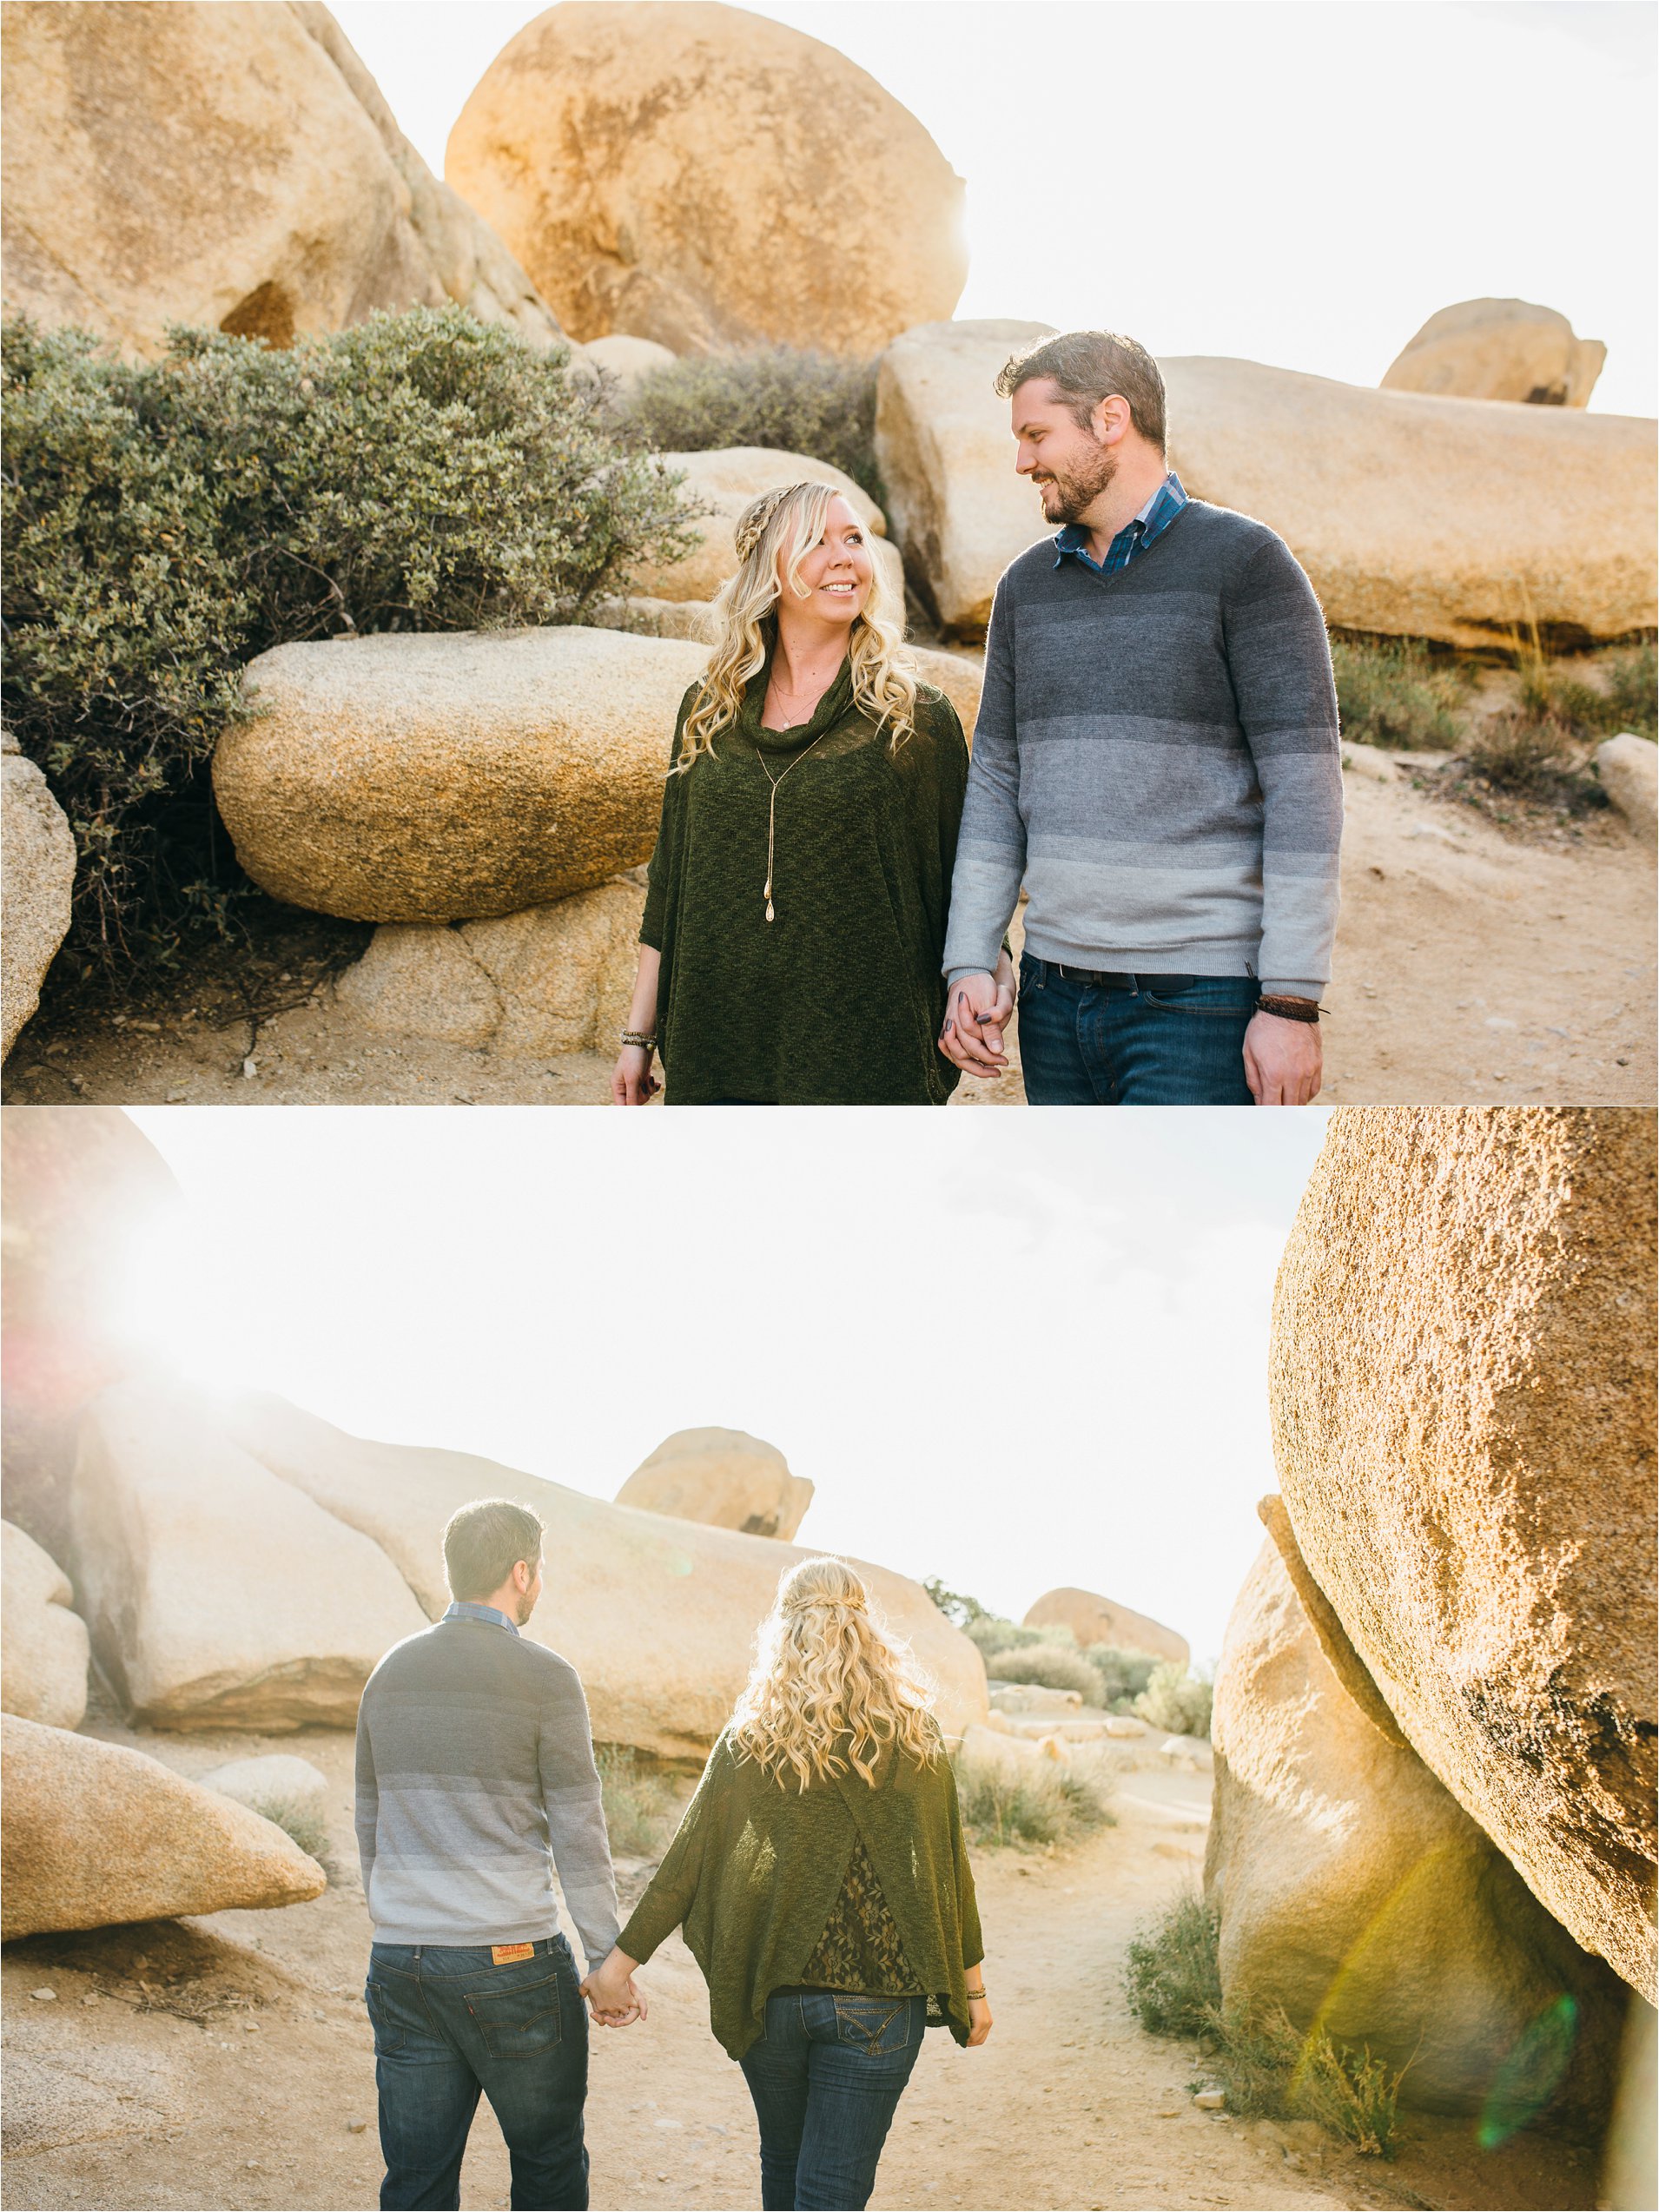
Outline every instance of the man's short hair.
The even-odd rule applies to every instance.
[[[994,387],[999,397],[1010,398],[1021,385],[1035,378],[1052,383],[1081,427],[1091,428],[1094,409],[1107,396],[1121,396],[1128,405],[1134,428],[1162,453],[1167,444],[1167,396],[1162,375],[1151,354],[1133,338],[1104,331],[1085,330],[1048,338],[1009,360],[997,376]]]
[[[533,1568],[541,1561],[544,1526],[537,1513],[502,1498],[473,1502],[454,1512],[444,1529],[443,1544],[446,1579],[453,1599],[476,1601],[492,1596],[506,1582],[519,1560]]]

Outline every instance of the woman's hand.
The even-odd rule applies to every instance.
[[[611,1081],[612,1103],[618,1106],[647,1106],[660,1086],[651,1072],[652,1053],[643,1047],[628,1046],[622,1047],[614,1066]]]
[[[581,1994],[586,1997],[594,2017],[603,2026],[621,2026],[647,2017],[646,1999],[632,1981],[632,1972],[637,1964],[616,1947],[597,1969],[592,1971],[579,1986]]]
[[[975,1999],[969,1998],[969,2031],[967,2047],[975,2048],[983,2044],[990,2034],[994,2023],[988,2002],[986,1998]]]

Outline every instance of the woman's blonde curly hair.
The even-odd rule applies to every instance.
[[[822,1556],[802,1561],[784,1573],[771,1611],[758,1629],[755,1665],[733,1713],[730,1733],[739,1758],[754,1759],[784,1787],[791,1776],[800,1790],[851,1769],[873,1785],[876,1763],[888,1745],[924,1766],[938,1756],[942,1741],[932,1713],[932,1686],[917,1667],[911,1654],[872,1611],[865,1585],[852,1568],[837,1557]]]
[[[767,629],[785,585],[804,598],[798,575],[802,560],[823,538],[830,504],[842,493],[826,483],[807,481],[769,490],[750,504],[739,518],[735,533],[739,568],[717,594],[711,613],[714,645],[697,697],[686,720],[673,772],[685,772],[700,754],[712,750],[714,737],[737,720],[747,686],[764,666],[770,641]],[[917,693],[916,674],[902,653],[902,611],[893,609],[881,566],[872,562],[871,589],[852,626],[849,649],[855,702],[878,728],[887,727],[895,751],[913,731]]]

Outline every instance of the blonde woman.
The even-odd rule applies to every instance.
[[[611,1089],[616,1104],[645,1105],[656,1090],[651,1052],[660,1048],[669,1104],[945,1104],[959,1073],[936,1047],[945,1008],[942,965],[950,882],[969,756],[950,702],[919,681],[901,649],[902,609],[891,605],[857,512],[831,485],[806,482],[763,493],[738,518],[739,569],[715,600],[711,661],[679,708],[643,925],[636,987]]]
[[[991,2031],[974,1885],[965,1851],[952,1769],[910,1657],[873,1614],[863,1580],[842,1560],[826,1557],[804,1560],[783,1574],[773,1609],[760,1629],[756,1665],[667,1854],[609,1957],[584,1986],[597,2015],[621,2022],[644,2009],[631,1975],[678,1925],[710,1987],[712,2031],[744,2070],[759,2122],[763,2207],[859,2209],[867,2203],[882,2145],[929,2025],[945,2025],[961,2045],[979,2046]]]

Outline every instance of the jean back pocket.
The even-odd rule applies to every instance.
[[[492,2057],[506,2058],[553,2050],[562,2041],[561,1998],[557,1974],[496,1990],[466,1990],[463,1999]]]
[[[909,1998],[836,1992],[834,1997],[837,2041],[875,2056],[889,2055],[906,2049],[911,2038],[911,2002]]]

